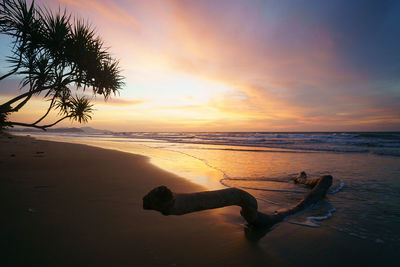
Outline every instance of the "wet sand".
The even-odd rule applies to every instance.
[[[396,254],[399,249],[357,239],[325,227],[314,229],[282,222],[266,235],[261,231],[246,238],[244,222],[239,214],[239,208],[233,207],[195,213],[182,216],[163,216],[157,212],[142,210],[142,197],[154,187],[164,184],[176,192],[193,192],[206,189],[151,165],[146,157],[122,152],[75,144],[36,140],[29,137],[0,135],[0,210],[1,214],[0,229],[0,266],[224,266],[302,266],[309,264],[316,266],[370,266],[377,265],[386,266],[395,265]],[[259,234],[260,241],[253,241],[255,234]]]

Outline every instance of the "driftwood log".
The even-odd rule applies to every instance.
[[[294,179],[294,183],[298,184],[302,184],[308,186],[308,187],[312,188],[319,182],[320,178],[311,179],[307,179],[307,174],[303,171],[298,174],[298,176]]]
[[[181,215],[193,212],[235,205],[242,208],[240,213],[250,226],[259,227],[270,227],[275,224],[282,221],[286,217],[302,210],[317,202],[323,198],[332,184],[332,176],[326,175],[316,179],[306,179],[306,174],[302,172],[295,180],[296,183],[306,184],[313,189],[300,201],[294,206],[290,208],[278,210],[271,214],[265,214],[258,211],[258,206],[257,201],[252,195],[245,191],[237,188],[229,188],[220,190],[191,193],[174,193],[164,185],[153,189],[147,195],[143,197],[143,208],[147,210],[155,210],[160,212],[164,215]]]

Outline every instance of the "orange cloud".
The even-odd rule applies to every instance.
[[[105,17],[108,20],[110,20],[116,23],[124,25],[128,25],[133,28],[138,27],[139,23],[134,16],[122,8],[113,1],[105,1],[87,0],[83,1],[79,0],[59,0],[61,3],[77,7],[80,9],[89,10],[92,12]]]
[[[120,98],[115,97],[111,98],[106,101],[103,100],[105,99],[95,98],[93,102],[97,105],[102,105],[121,106],[133,106],[142,104],[146,102],[145,100],[131,100]]]

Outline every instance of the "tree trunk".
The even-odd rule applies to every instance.
[[[248,224],[257,227],[269,227],[281,221],[286,217],[300,211],[321,200],[325,195],[332,183],[332,176],[326,175],[316,179],[312,179],[314,185],[311,191],[299,202],[293,207],[276,211],[272,214],[265,214],[258,211],[258,207],[257,200],[250,194],[243,190],[236,188],[231,188],[219,190],[184,194],[182,193],[173,193],[171,190],[164,186],[157,187],[143,197],[143,208],[147,210],[155,210],[160,212],[164,215],[181,215],[202,210],[213,209],[227,206],[236,205],[242,207],[241,214]],[[305,183],[307,179],[302,178],[297,182]]]

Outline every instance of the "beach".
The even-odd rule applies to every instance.
[[[269,232],[248,233],[244,220],[240,216],[238,207],[231,207],[194,213],[181,216],[164,216],[156,212],[142,209],[142,197],[155,187],[165,184],[175,192],[195,192],[209,189],[153,165],[147,157],[119,151],[72,143],[39,140],[26,136],[0,135],[0,203],[2,218],[0,225],[0,266],[224,266],[302,266],[306,265],[321,266],[395,266],[399,249],[397,245],[370,241],[336,231],[329,227],[312,228],[284,222],[277,225]]]
[[[399,266],[400,244],[400,49],[400,1],[242,1],[181,1],[51,0],[1,0],[0,9],[0,267],[93,266],[202,266],[252,267],[267,266]]]

